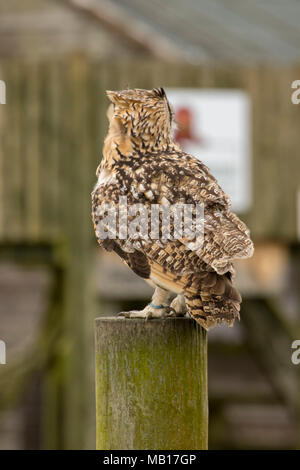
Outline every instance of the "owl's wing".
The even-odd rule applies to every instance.
[[[132,173],[126,175],[125,180],[130,180],[130,185],[126,185],[124,194],[121,190],[124,167],[117,172],[116,181],[103,186],[93,193],[93,215],[95,224],[104,214],[97,214],[100,202],[109,201],[117,206],[121,195],[126,194],[129,205],[137,203],[148,209],[154,204],[165,205],[188,204],[193,207],[202,205],[204,212],[204,230],[202,243],[193,245],[184,238],[161,240],[156,241],[152,238],[144,239],[129,233],[123,240],[116,239],[113,250],[117,251],[118,247],[125,253],[131,253],[139,252],[145,254],[146,258],[164,265],[164,269],[175,274],[189,273],[202,270],[202,262],[220,274],[233,271],[232,261],[237,258],[245,258],[252,255],[253,247],[246,227],[230,209],[230,200],[218,184],[205,165],[198,160],[182,152],[166,155],[160,154],[145,156],[142,161],[137,160],[137,169],[132,168]],[[150,222],[145,220],[141,224],[147,228],[146,232],[150,234]],[[129,264],[124,255],[120,256]],[[100,236],[98,242],[103,243]]]
[[[216,180],[210,173],[207,167],[198,160],[186,154],[182,153],[171,158],[163,156],[156,157],[155,166],[149,160],[148,169],[145,164],[145,175],[143,184],[137,187],[146,189],[138,200],[143,199],[149,203],[152,195],[152,202],[160,204],[189,204],[193,206],[202,205],[204,212],[204,223],[202,245],[194,244],[194,248],[183,239],[179,240],[182,244],[181,252],[191,250],[199,260],[203,261],[210,267],[220,274],[233,270],[232,263],[233,259],[250,257],[253,252],[253,246],[247,227],[235,214],[230,211],[230,199],[218,184]],[[178,247],[178,243],[171,241],[165,247]],[[150,244],[145,248],[149,250]]]

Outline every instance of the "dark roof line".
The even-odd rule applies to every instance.
[[[107,0],[97,0],[97,4],[89,0],[58,0],[62,3],[67,5],[77,12],[86,16],[112,31],[123,39],[125,39],[138,49],[147,53],[159,59],[176,61],[184,59],[184,54],[165,37],[152,30],[147,24],[132,18],[116,5]]]

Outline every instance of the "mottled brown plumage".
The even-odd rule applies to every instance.
[[[172,110],[163,89],[145,90],[134,89],[117,92],[108,91],[107,94],[112,103],[108,113],[110,124],[103,150],[103,158],[97,170],[98,182],[92,194],[94,229],[105,214],[99,209],[104,202],[118,206],[120,196],[127,196],[128,205],[139,203],[150,209],[151,205],[158,204],[165,206],[181,203],[188,204],[204,204],[204,241],[202,247],[193,249],[183,239],[167,240],[128,236],[124,239],[117,238],[103,240],[98,236],[98,241],[105,249],[115,251],[134,272],[157,288],[154,300],[161,299],[167,302],[169,291],[184,297],[187,309],[191,316],[206,329],[222,322],[232,325],[235,318],[239,316],[241,298],[232,281],[234,272],[233,259],[250,257],[254,249],[246,227],[230,209],[230,201],[206,166],[194,157],[182,151],[172,138]],[[152,309],[151,304],[143,312],[142,316],[159,316],[165,314],[169,309],[163,308]],[[184,308],[183,297],[178,297],[170,305],[179,314]],[[149,222],[145,220],[145,226],[150,229]],[[137,311],[133,316],[140,316]]]

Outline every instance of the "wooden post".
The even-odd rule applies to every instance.
[[[195,450],[207,448],[208,420],[207,375],[207,333],[193,320],[185,318],[146,320],[112,317],[96,318],[96,405],[97,449],[109,450],[113,449],[132,450]]]

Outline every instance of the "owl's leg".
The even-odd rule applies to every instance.
[[[150,303],[143,310],[139,311],[135,310],[127,312],[120,312],[117,316],[123,316],[126,318],[145,318],[145,319],[166,317],[170,311],[169,302],[170,292],[166,290],[159,287],[156,287]]]
[[[177,316],[175,317],[185,316],[187,313],[187,309],[184,295],[178,294],[173,300],[170,305],[170,308],[174,311],[170,312],[169,316]]]

